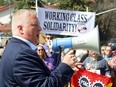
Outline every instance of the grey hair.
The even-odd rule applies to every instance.
[[[36,15],[36,11],[34,10],[33,10],[22,9],[17,11],[13,14],[12,19],[12,25],[11,23],[12,29],[12,33],[13,35],[17,33],[17,27],[18,25],[22,25],[28,22],[29,21],[29,17],[28,19],[29,15]]]

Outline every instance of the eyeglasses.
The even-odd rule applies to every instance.
[[[104,49],[101,49],[101,51],[104,51]]]
[[[38,51],[43,51],[43,49],[38,49]]]
[[[46,39],[51,40],[52,40],[52,37],[46,37]]]

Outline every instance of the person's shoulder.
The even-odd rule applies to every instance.
[[[98,58],[98,60],[103,60],[104,59],[103,56],[99,55]]]
[[[43,47],[50,47],[46,44],[44,44]]]
[[[103,64],[103,62],[106,63],[107,63],[107,60],[101,56],[99,56],[98,59],[99,62],[100,60]]]
[[[36,50],[34,50],[30,47],[23,45],[19,51],[17,53],[17,57],[15,58],[22,60],[28,61],[29,60],[36,61],[40,60],[41,62],[41,60],[38,56]]]
[[[93,57],[89,56],[85,59],[88,60],[93,59],[91,58]]]
[[[24,52],[32,54],[36,52],[35,50],[34,50],[30,47],[26,45],[23,45],[22,43],[22,47],[21,52]]]
[[[88,57],[87,56],[83,62],[87,62],[91,60],[92,58],[93,57],[89,56]]]

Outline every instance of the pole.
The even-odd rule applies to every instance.
[[[86,8],[86,12],[88,12],[88,5]]]
[[[116,10],[116,8],[111,9],[106,11],[101,12],[96,14],[96,16],[109,12]]]
[[[35,1],[36,6],[37,18],[38,16],[38,0]]]

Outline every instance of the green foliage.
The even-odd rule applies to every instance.
[[[22,9],[31,9],[30,5],[28,3],[31,1],[29,0],[24,0],[22,1],[15,1],[15,10]]]
[[[86,11],[86,7],[88,7],[89,3],[88,5],[88,0],[53,0],[55,1],[51,0],[47,0],[47,3],[51,3],[51,5],[55,4],[56,2],[57,4],[55,7],[59,9],[69,10],[73,10]]]
[[[0,5],[6,5],[4,6],[12,5],[13,4],[13,0],[0,0]]]
[[[0,6],[4,5],[4,0],[0,0]]]
[[[15,3],[15,9],[21,9],[23,6],[24,5],[22,1],[20,1],[22,2],[18,1],[16,2]]]
[[[55,0],[46,0],[45,2],[51,5],[57,1]]]

